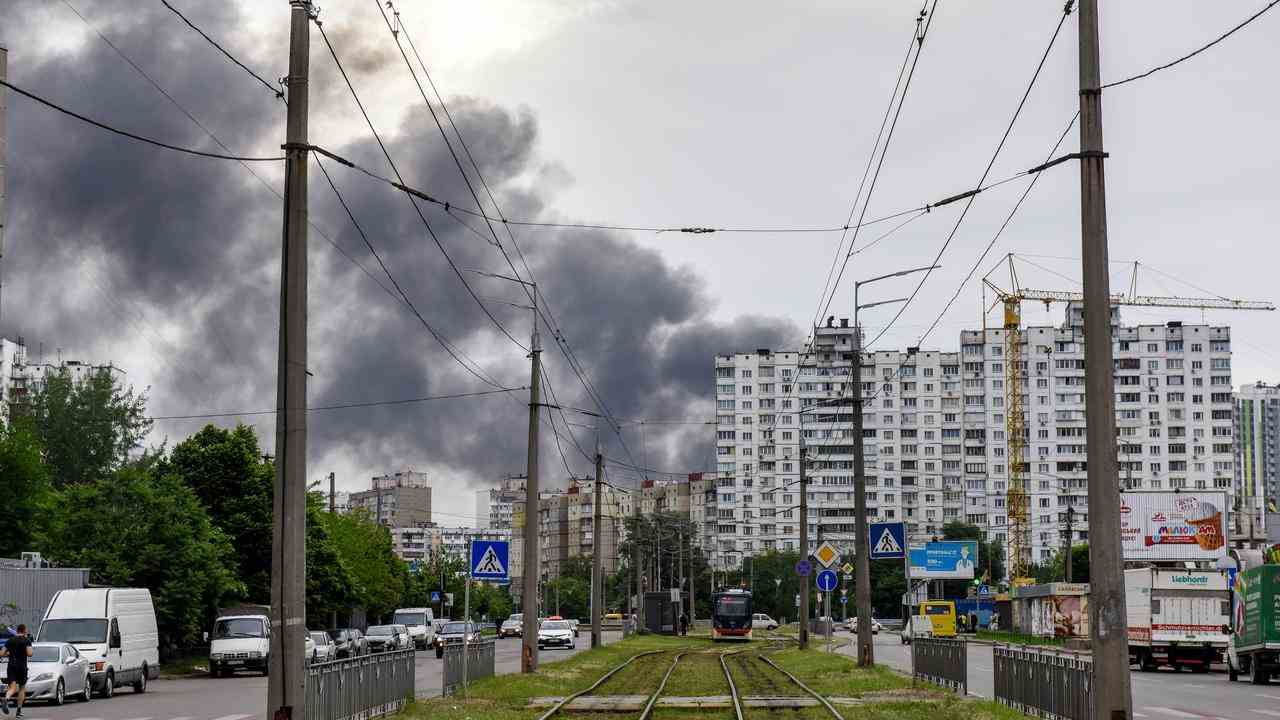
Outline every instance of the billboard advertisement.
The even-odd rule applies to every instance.
[[[910,570],[910,577],[914,579],[972,579],[978,558],[978,546],[976,541],[942,541],[928,543],[924,548],[913,548],[909,550]]]
[[[1217,560],[1226,556],[1228,519],[1227,515],[1228,499],[1225,492],[1190,491],[1186,492],[1121,492],[1121,533],[1123,556],[1126,561],[1143,560]]]

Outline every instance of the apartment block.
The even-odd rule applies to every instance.
[[[1280,385],[1268,385],[1262,382],[1241,386],[1235,395],[1235,481],[1240,509],[1258,513],[1266,509],[1268,502],[1280,503]]]
[[[370,490],[351,493],[349,498],[350,508],[366,510],[380,524],[394,528],[426,527],[432,523],[431,506],[432,489],[426,474],[407,470],[373,478]]]
[[[1006,409],[1013,379],[1020,380],[1025,430],[1025,460],[1033,561],[1048,559],[1059,545],[1066,509],[1075,509],[1074,538],[1087,541],[1087,495],[1083,334],[1081,308],[1068,305],[1063,325],[1023,327],[1018,367],[1007,367],[1005,329],[964,330],[959,336],[959,352],[925,349],[862,353],[860,364],[868,519],[906,522],[910,543],[922,543],[937,535],[945,523],[958,520],[984,527],[992,538],[1007,542],[1010,464]],[[763,350],[715,357],[717,479],[701,508],[709,528],[704,539],[718,567],[736,566],[745,556],[770,549],[799,550],[799,459],[801,438],[809,453],[809,551],[825,538],[851,551],[854,537],[853,329],[832,319],[815,330],[815,343],[804,352]],[[1113,309],[1114,369],[1121,486],[1143,490],[1214,489],[1234,492],[1230,328],[1176,323],[1123,327]]]

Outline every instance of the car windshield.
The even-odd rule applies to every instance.
[[[747,616],[749,611],[749,599],[744,596],[720,596],[716,598],[715,614],[722,616]]]
[[[336,641],[345,641],[348,637],[348,631],[344,630],[329,630],[328,633],[329,637]]]
[[[426,613],[419,613],[397,612],[394,616],[394,622],[397,624],[403,624],[409,626],[419,626],[427,624]]]
[[[389,625],[382,625],[378,626],[373,626],[369,627],[366,636],[390,636],[396,633],[395,627]]]
[[[55,663],[59,661],[60,646],[43,646],[37,645],[32,647],[33,655],[29,658],[29,662],[36,663]]]
[[[45,621],[40,628],[38,640],[44,642],[63,642],[75,644],[94,643],[103,643],[107,641],[108,622],[104,619],[59,619]]]
[[[468,624],[461,622],[452,622],[445,625],[442,631],[445,634],[461,634],[465,632]]]
[[[328,635],[323,632],[313,632],[310,633],[312,640],[316,643],[320,645],[328,645]]]
[[[559,620],[551,621],[550,620],[543,623],[542,628],[548,630],[566,630],[571,628],[568,621]]]
[[[946,615],[950,614],[951,610],[949,606],[941,605],[931,605],[926,607],[925,611],[927,615]]]
[[[265,636],[261,619],[245,618],[239,619],[224,619],[216,622],[213,635],[213,639],[244,638],[260,638]]]

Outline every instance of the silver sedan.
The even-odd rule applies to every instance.
[[[90,663],[70,643],[40,642],[32,646],[33,654],[29,659],[29,681],[26,687],[28,700],[48,701],[56,705],[62,705],[69,697],[88,702],[92,696],[92,684],[89,679]]]

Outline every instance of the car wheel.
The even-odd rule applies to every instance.
[[[114,696],[115,688],[115,679],[113,670],[108,672],[104,680],[104,684],[102,689],[100,692],[101,697],[108,699],[112,698]]]
[[[84,686],[81,694],[79,698],[81,702],[90,702],[92,699],[92,683],[87,673],[86,674],[84,680]]]
[[[54,695],[52,699],[52,704],[59,706],[63,705],[65,702],[65,683],[63,678],[59,678],[56,685]]]
[[[138,680],[132,686],[135,694],[141,694],[146,692],[148,679],[148,666],[144,663],[142,667],[141,674]]]
[[[1270,678],[1270,674],[1260,661],[1258,657],[1253,657],[1250,663],[1250,679],[1252,684],[1257,685],[1265,685],[1269,684]]]
[[[435,656],[438,660],[439,659],[443,658],[443,653],[444,655],[443,648],[441,647],[436,648]]]
[[[1229,681],[1234,682],[1239,680],[1239,673],[1237,669],[1231,661],[1228,655],[1227,662]]]

